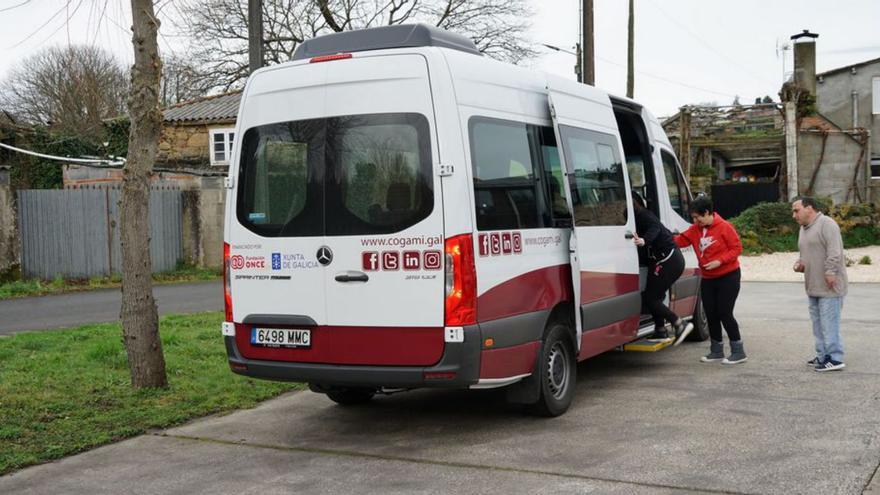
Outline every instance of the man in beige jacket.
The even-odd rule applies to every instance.
[[[841,233],[839,227],[831,217],[823,214],[818,210],[815,200],[809,197],[803,197],[793,202],[792,209],[793,218],[801,225],[798,242],[800,257],[794,266],[794,271],[805,274],[805,286],[809,301],[809,308],[815,340],[816,356],[806,363],[816,371],[823,372],[840,370],[845,367],[843,346],[840,335],[840,315],[847,290],[847,278]]]

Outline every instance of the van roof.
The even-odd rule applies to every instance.
[[[333,54],[406,47],[424,47],[429,46],[442,47],[482,56],[473,41],[461,35],[440,29],[434,26],[421,24],[397,25],[341,32],[322,36],[310,39],[299,44],[292,58],[294,61]]]

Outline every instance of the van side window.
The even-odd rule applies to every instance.
[[[674,211],[684,218],[688,218],[689,205],[690,201],[689,193],[677,163],[673,155],[664,150],[661,150],[662,161],[670,199],[671,206]]]
[[[479,230],[525,229],[542,227],[542,220],[538,213],[538,186],[535,163],[539,158],[534,141],[529,138],[529,125],[522,123],[475,117],[470,120],[470,133],[477,226]]]
[[[624,167],[620,159],[616,138],[610,135],[567,126],[559,126],[568,167],[571,172],[569,179],[575,226],[614,226],[625,225],[627,220],[627,193],[624,175]]]
[[[571,217],[566,200],[565,190],[564,186],[565,176],[563,172],[558,148],[556,142],[555,134],[552,127],[542,127],[537,129],[540,134],[541,146],[541,153],[545,174],[545,181],[550,208],[554,219],[570,219]]]

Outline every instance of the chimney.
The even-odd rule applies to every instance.
[[[820,35],[804,30],[801,33],[791,36],[794,46],[794,82],[801,88],[808,90],[814,98],[816,95],[816,39]]]

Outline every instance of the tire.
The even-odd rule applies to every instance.
[[[547,417],[556,417],[567,411],[574,397],[577,371],[577,362],[570,334],[570,330],[565,324],[553,323],[549,329],[541,347],[541,354],[539,362],[540,394],[537,402],[529,406],[529,410],[534,414]]]
[[[695,310],[693,315],[692,322],[694,325],[694,329],[686,339],[687,341],[700,342],[706,341],[709,337],[709,330],[707,317],[700,298],[698,298]]]
[[[327,397],[341,406],[351,406],[365,403],[370,401],[375,394],[375,390],[367,388],[339,388],[325,392]]]

